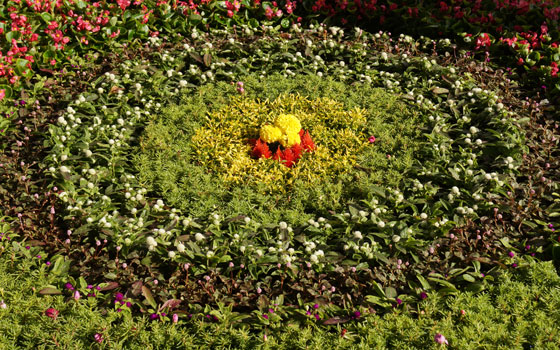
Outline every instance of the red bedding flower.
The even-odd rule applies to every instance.
[[[249,142],[252,148],[252,157],[259,158],[273,159],[281,162],[288,167],[292,167],[299,159],[304,151],[311,152],[316,149],[316,147],[308,131],[301,129],[299,133],[301,141],[299,144],[295,144],[291,147],[287,148],[282,147],[276,143],[270,145],[260,139],[250,139]],[[271,151],[275,149],[275,152]]]

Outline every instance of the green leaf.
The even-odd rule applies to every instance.
[[[55,261],[52,269],[51,272],[56,275],[61,276],[66,275],[68,272],[70,267],[71,261],[65,261],[64,257],[63,256],[59,256]]]
[[[210,54],[209,53],[205,53],[203,57],[203,62],[208,68],[211,64],[212,58]]]
[[[379,297],[371,295],[367,295],[365,298],[367,301],[373,304],[375,304],[385,308],[391,307],[391,303],[390,303]]]
[[[109,272],[105,274],[104,277],[111,280],[115,280],[117,277],[117,275],[116,274],[112,272]]]
[[[28,65],[29,61],[25,59],[19,58],[16,61],[15,69],[18,74],[22,74],[25,70],[28,70],[27,63]]]
[[[418,280],[421,284],[425,291],[430,289],[430,285],[426,279],[421,275],[417,275],[417,278]]]
[[[146,286],[142,286],[141,290],[143,295],[151,306],[155,309],[157,308],[157,305],[150,291]]]
[[[475,282],[477,283],[472,283],[468,285],[465,289],[468,291],[476,293],[480,292],[486,289],[486,288],[483,283],[479,282]]]
[[[82,289],[86,289],[88,284],[87,285],[87,281],[86,281],[83,276],[80,276],[78,280],[79,288]]]
[[[384,291],[379,283],[375,281],[372,281],[372,286],[374,290],[378,295],[380,297],[384,297],[386,296]]]
[[[461,276],[465,281],[470,282],[472,283],[476,281],[476,279],[471,275],[467,273]]]
[[[259,27],[259,23],[257,19],[253,18],[251,18],[248,23],[250,27],[255,28]]]
[[[395,288],[391,287],[386,287],[385,290],[385,295],[389,298],[393,299],[397,297],[397,292]]]
[[[286,18],[283,18],[281,22],[281,26],[284,28],[288,28],[290,25],[290,20]]]
[[[475,272],[480,273],[480,271],[481,265],[479,261],[474,261],[473,264],[475,271]]]
[[[197,24],[198,23],[202,20],[202,16],[201,16],[197,14],[191,14],[189,17],[189,21],[193,23],[193,24]]]
[[[448,89],[439,87],[433,87],[431,91],[435,94],[441,94],[448,93],[449,91]]]
[[[137,31],[142,34],[147,35],[149,32],[149,27],[146,25],[142,25],[144,26],[140,26]]]
[[[453,288],[442,288],[438,290],[438,294],[443,296],[444,295],[448,295],[455,294],[459,291],[457,289]]]
[[[451,283],[445,280],[440,278],[428,277],[428,281],[429,280],[441,285],[454,290],[457,291],[456,287]]]
[[[49,25],[52,20],[52,18],[50,14],[46,12],[42,12],[41,15],[40,15],[43,20]]]
[[[63,293],[56,288],[51,286],[43,288],[39,292],[39,294],[44,295],[60,295]]]

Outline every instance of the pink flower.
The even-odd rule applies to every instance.
[[[551,66],[551,76],[556,77],[558,72],[559,72],[558,64],[556,62],[552,62],[550,66]]]
[[[374,143],[376,140],[375,136],[371,135],[373,136],[370,136],[368,140],[370,143]]]
[[[0,100],[4,99],[5,95],[5,89],[0,89]]]
[[[81,296],[79,291],[76,290],[73,295],[74,300],[78,301],[79,300]]]
[[[437,333],[434,338],[434,341],[438,343],[439,344],[443,344],[448,345],[448,341],[442,334],[438,333]]]
[[[483,33],[477,38],[476,42],[476,46],[475,49],[479,49],[482,47],[490,47],[491,43],[491,41],[489,36],[487,33]]]
[[[47,317],[52,318],[54,320],[56,319],[59,314],[59,311],[53,308],[48,308],[44,313]]]
[[[95,341],[98,343],[102,343],[103,341],[103,335],[99,333],[96,333],[94,336]]]
[[[268,20],[271,20],[274,16],[274,10],[273,12],[272,8],[269,7],[265,9],[265,15]]]
[[[178,315],[179,314],[173,314],[172,318],[173,322],[173,323],[177,323],[179,318]]]

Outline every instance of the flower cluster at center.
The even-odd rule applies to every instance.
[[[281,162],[288,167],[292,167],[299,159],[304,151],[308,152],[312,152],[316,147],[308,131],[304,131],[298,118],[291,114],[282,114],[277,116],[273,124],[266,124],[261,127],[259,134],[259,139],[254,139],[250,141],[253,146],[252,156],[256,158],[272,158]]]

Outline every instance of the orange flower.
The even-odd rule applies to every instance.
[[[296,160],[299,159],[303,151],[303,148],[301,144],[295,144],[295,145],[291,147],[291,149],[294,154]]]
[[[249,144],[253,147],[252,152],[252,156],[255,158],[264,158],[268,159],[271,158],[281,162],[288,167],[292,167],[299,159],[303,151],[312,152],[316,147],[309,133],[301,129],[298,134],[301,140],[301,143],[296,143],[291,147],[283,149],[279,146],[274,153],[272,153],[267,143],[260,138],[258,139],[249,139]]]
[[[259,139],[257,139],[255,143],[255,145],[252,152],[252,156],[256,158],[264,158],[268,159],[272,156],[271,152],[267,144]]]
[[[282,160],[284,165],[285,165],[288,167],[292,167],[295,163],[297,160],[293,151],[289,148],[284,151],[283,154]]]
[[[308,131],[303,132],[303,128],[300,132],[301,142],[302,148],[309,152],[310,152],[316,149],[316,146],[312,140],[310,135]]]
[[[283,153],[280,149],[279,147],[276,152],[273,156],[274,161],[275,160],[279,160],[283,159]]]

